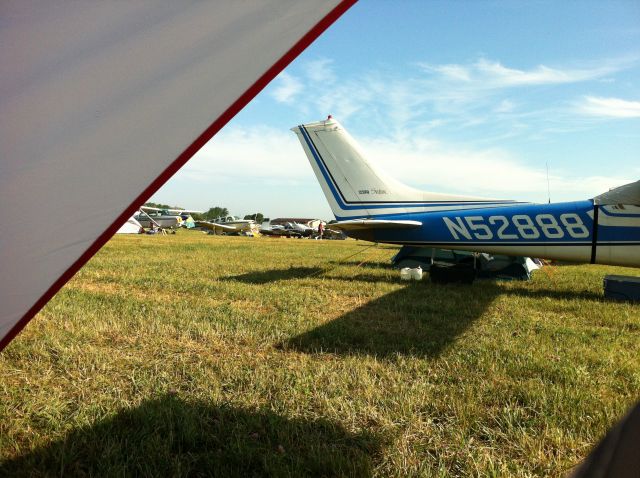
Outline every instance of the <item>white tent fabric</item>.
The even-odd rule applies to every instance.
[[[142,226],[135,218],[136,217],[132,216],[123,224],[120,227],[116,232],[116,234],[137,234],[141,232]]]
[[[49,0],[6,0],[0,7],[0,112],[0,305],[0,350],[135,210],[308,44],[355,2],[351,0],[310,0],[200,1],[161,2],[150,0],[120,2]],[[14,227],[16,215],[28,219]]]

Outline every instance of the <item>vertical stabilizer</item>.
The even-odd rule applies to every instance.
[[[456,208],[464,204],[467,208],[475,202],[480,206],[502,205],[512,202],[480,198],[433,193],[422,191],[403,184],[380,171],[365,158],[355,141],[338,122],[330,117],[327,120],[298,126],[292,129],[297,135],[325,194],[335,216],[339,219],[419,212]]]

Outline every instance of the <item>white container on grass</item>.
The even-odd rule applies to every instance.
[[[418,268],[414,268],[410,269],[410,271],[411,279],[416,280],[421,280],[423,275],[423,272],[420,266],[416,267]]]
[[[405,267],[400,270],[400,276],[401,280],[411,280],[411,270],[409,267]]]

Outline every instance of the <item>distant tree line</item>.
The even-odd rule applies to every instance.
[[[268,221],[271,219],[269,218],[265,218],[263,214],[258,212],[259,213],[256,213],[244,216],[244,219],[253,219],[256,223],[260,224],[264,222],[264,221]]]
[[[201,216],[205,220],[211,220],[216,219],[222,217],[230,216],[229,210],[225,207],[220,207],[216,206],[211,208],[203,214],[197,216]],[[257,213],[251,214],[244,216],[244,219],[252,219],[261,224],[265,219],[269,220],[268,218],[264,218],[264,215],[259,212]],[[194,219],[199,220],[195,216],[194,214]]]
[[[225,217],[230,215],[228,209],[225,207],[221,207],[215,206],[217,207],[212,207],[203,214],[203,219],[208,220],[212,220],[221,217]]]

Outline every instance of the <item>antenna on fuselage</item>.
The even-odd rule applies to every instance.
[[[550,188],[549,173],[548,160],[546,163],[545,161],[546,167],[547,184],[548,188],[548,201],[549,205],[551,203],[550,196]]]

